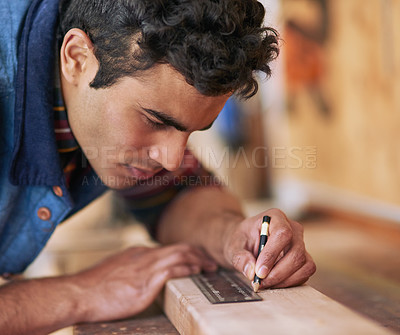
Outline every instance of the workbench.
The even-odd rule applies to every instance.
[[[126,335],[130,334],[141,335],[158,335],[162,334],[169,335],[175,335],[179,333],[163,313],[159,310],[151,313],[143,314],[133,318],[121,321],[105,322],[89,324],[76,325],[74,328],[74,335]]]
[[[280,335],[297,334],[340,335],[389,335],[394,333],[331,299],[307,285],[286,289],[264,290],[259,293],[264,300],[239,303],[211,304],[195,284],[191,278],[171,279],[166,286],[162,303],[163,308],[170,321],[158,311],[153,314],[116,322],[79,325],[75,327],[74,335],[137,334],[181,334],[228,335],[259,334]]]
[[[336,301],[363,315],[368,324],[372,320],[373,326],[380,325],[381,334],[387,333],[387,328],[400,334],[400,257],[400,225],[395,225],[390,227],[383,222],[336,215],[327,215],[325,210],[323,214],[314,214],[310,217],[302,220],[305,231],[305,240],[308,250],[317,264],[317,273],[309,280],[308,285],[327,295]],[[120,229],[105,227],[99,229],[99,222],[105,215],[97,210],[95,219],[96,227],[92,229],[86,226],[82,227],[82,218],[78,218],[59,228],[48,245],[47,252],[42,253],[42,259],[56,261],[51,268],[57,269],[52,273],[33,273],[36,277],[46,275],[62,275],[76,272],[93,265],[108,255],[135,244],[135,239],[139,239],[138,229],[131,226]],[[149,312],[128,320],[75,326],[75,334],[176,334],[177,330],[163,314],[162,308]],[[261,294],[270,294],[274,299],[290,292],[297,291],[304,287],[267,291]],[[195,288],[188,291],[196,295],[181,299],[183,301],[200,300]],[[180,282],[170,281],[167,286],[168,290]],[[178,299],[172,306],[180,304]],[[245,313],[241,313],[240,318],[232,317],[239,320]],[[212,306],[207,303],[205,310]],[[140,244],[145,239],[140,236]],[[271,309],[274,316],[277,310]],[[86,217],[84,222],[91,221]],[[181,314],[187,309],[181,309]],[[187,278],[183,280],[187,284]],[[302,296],[299,291],[298,296]]]

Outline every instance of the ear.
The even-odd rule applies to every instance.
[[[77,85],[84,74],[93,71],[93,66],[98,67],[98,63],[93,51],[93,44],[87,34],[81,30],[74,27],[73,29],[69,30],[65,36],[63,42],[60,52],[60,68],[62,76],[64,77],[66,81],[73,85]]]

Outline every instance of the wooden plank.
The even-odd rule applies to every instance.
[[[274,335],[303,334],[334,335],[338,334],[345,335],[361,334],[366,335],[376,335],[395,334],[343,306],[307,285],[299,287],[285,289],[265,290],[259,293],[265,300],[256,302],[236,303],[212,305],[204,296],[190,278],[170,280],[166,286],[163,305],[165,313],[176,328],[182,334],[204,334],[208,335],[239,334],[265,334]]]

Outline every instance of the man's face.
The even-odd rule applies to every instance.
[[[70,125],[74,135],[97,174],[106,185],[115,189],[131,187],[140,179],[149,178],[163,168],[172,171],[180,166],[189,135],[194,131],[206,129],[213,123],[229,96],[210,97],[201,95],[195,88],[189,85],[179,73],[168,65],[158,65],[142,73],[137,77],[125,77],[109,88],[96,90],[89,86],[98,68],[97,63],[89,64],[78,84],[74,86],[68,85],[63,78],[63,92],[67,108]]]

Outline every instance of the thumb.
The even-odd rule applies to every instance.
[[[241,249],[233,252],[231,262],[234,268],[239,271],[243,273],[249,280],[253,280],[254,279],[255,271],[255,265],[256,261],[253,254],[245,249]]]

